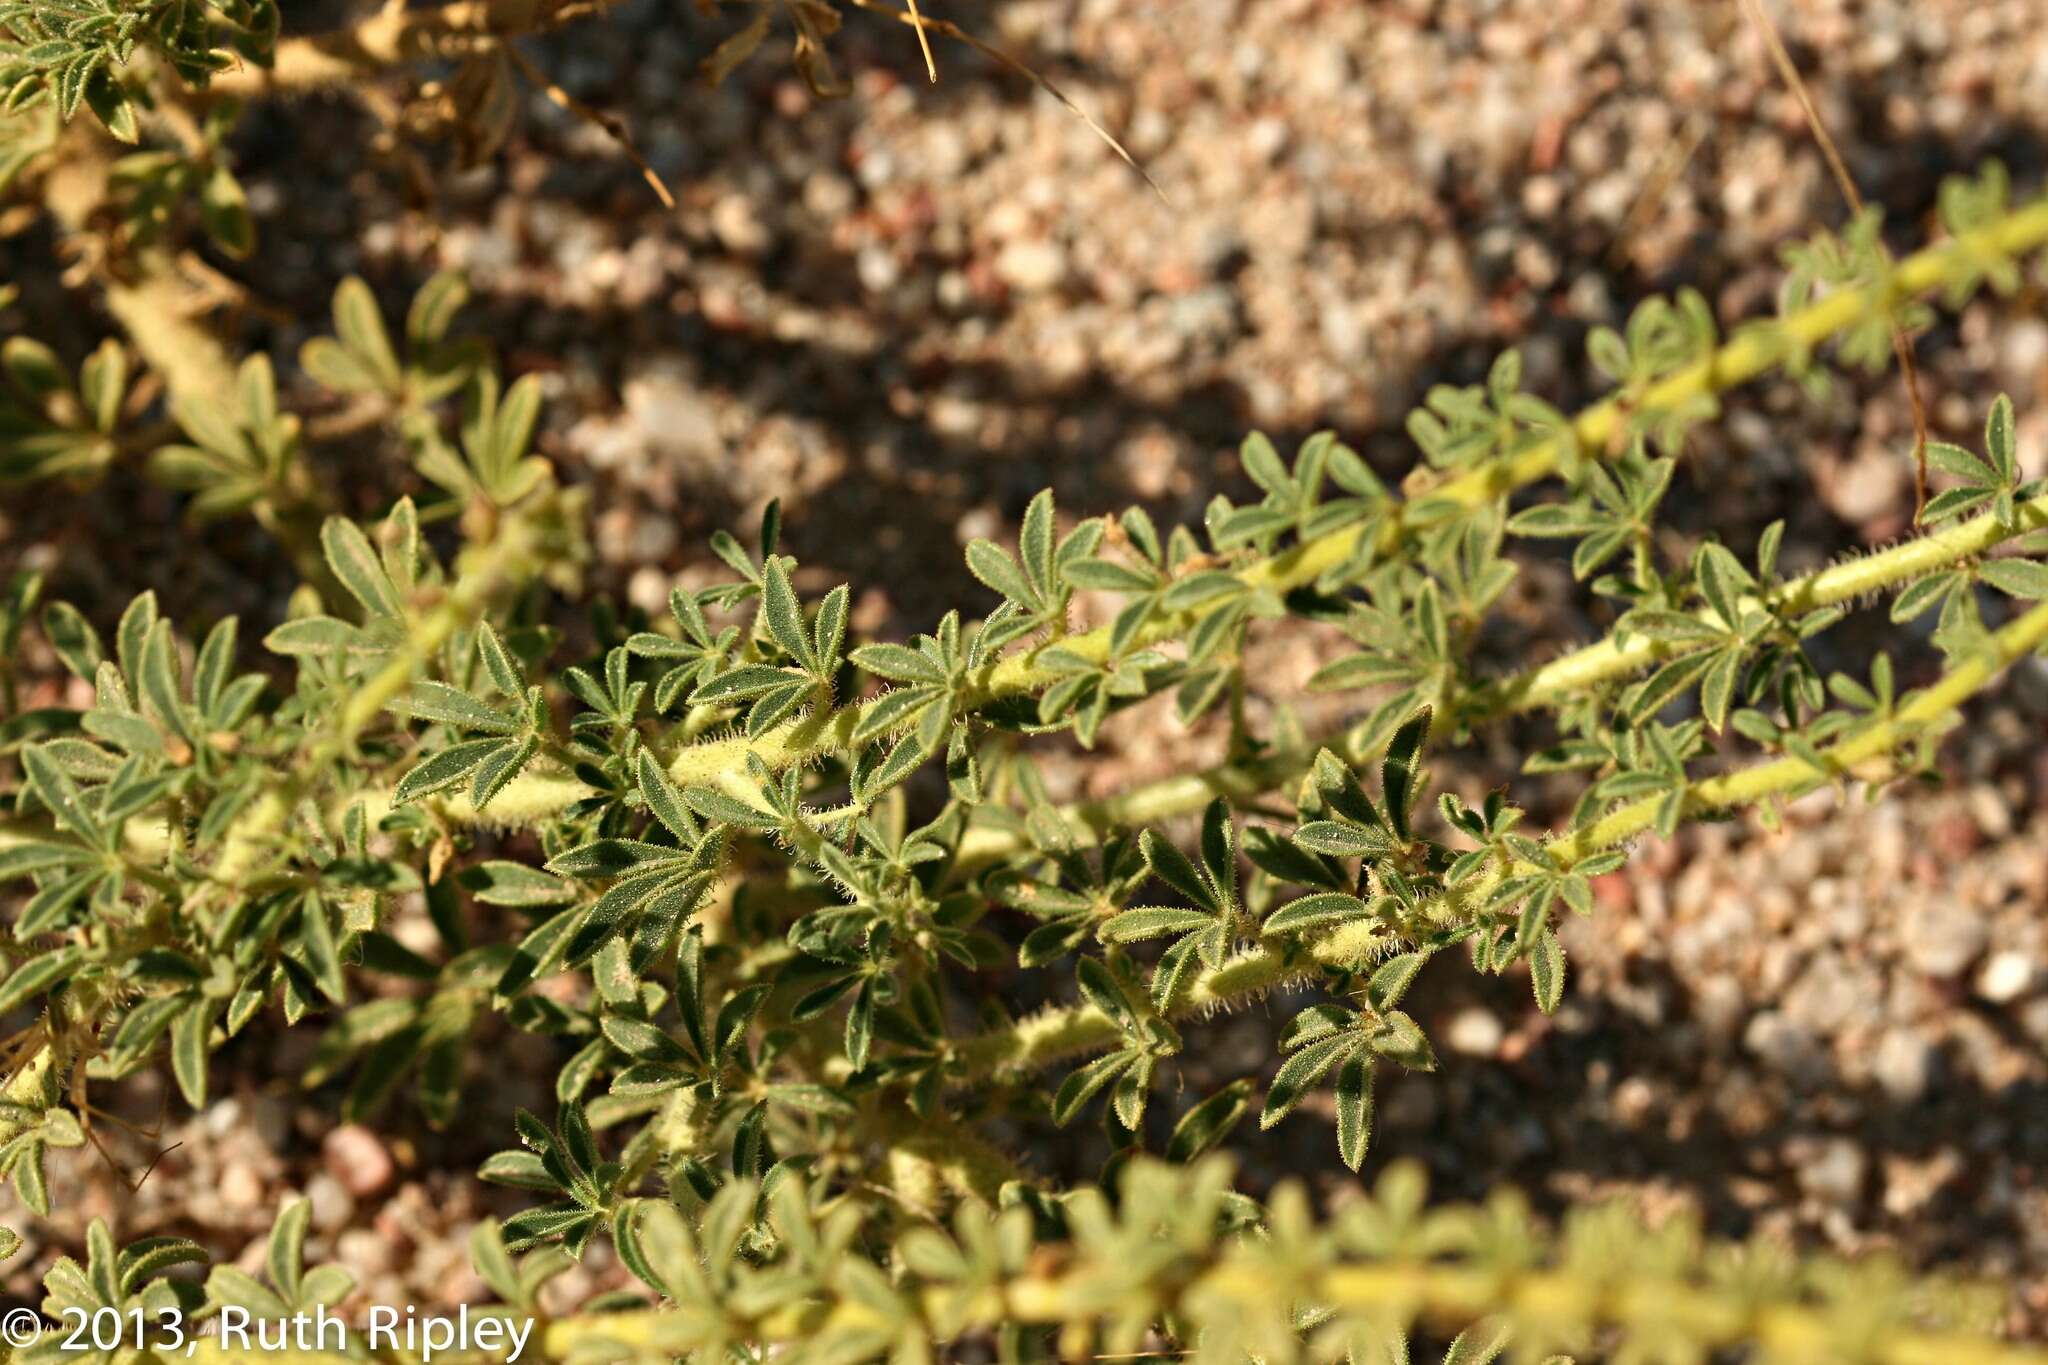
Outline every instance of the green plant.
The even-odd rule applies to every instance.
[[[150,594],[122,615],[111,651],[79,612],[51,603],[40,623],[96,704],[15,715],[5,731],[21,770],[0,868],[35,888],[15,919],[0,1005],[42,1004],[10,1091],[8,1164],[25,1199],[41,1207],[43,1151],[78,1139],[76,1082],[144,1067],[166,1047],[185,1098],[205,1101],[208,1052],[278,1007],[290,1022],[346,1006],[355,973],[415,978],[421,994],[346,1007],[328,1033],[319,1075],[354,1071],[348,1109],[366,1115],[412,1070],[430,1122],[452,1112],[467,1033],[484,1010],[582,1044],[557,1084],[562,1110],[483,1170],[552,1199],[503,1228],[505,1255],[607,1235],[672,1310],[561,1322],[550,1332],[665,1352],[800,1333],[852,1355],[1039,1321],[1122,1350],[1154,1328],[1221,1354],[1389,1345],[1414,1314],[1479,1316],[1525,1343],[1583,1349],[1595,1321],[1655,1334],[1589,1270],[1588,1238],[1620,1267],[1650,1254],[1701,1308],[1686,1340],[1851,1341],[1871,1359],[1920,1358],[1828,1270],[1743,1298],[1689,1234],[1667,1229],[1650,1251],[1590,1217],[1554,1260],[1512,1206],[1422,1219],[1409,1186],[1319,1232],[1284,1198],[1265,1211],[1225,1192],[1223,1167],[1157,1165],[1146,1116],[1183,1043],[1174,1019],[1287,984],[1322,994],[1289,1024],[1259,1122],[1278,1123],[1317,1085],[1335,1084],[1338,1150],[1355,1169],[1368,1158],[1375,1071],[1436,1065],[1402,997],[1429,956],[1459,945],[1488,973],[1526,964],[1538,1005],[1555,1008],[1566,982],[1554,915],[1592,911],[1589,878],[1619,866],[1634,836],[1837,783],[1923,770],[1958,705],[2048,638],[2047,489],[2020,480],[2008,400],[1991,405],[1983,454],[1937,446],[1932,463],[1953,478],[1914,540],[1798,578],[1777,571],[1777,527],[1745,558],[1711,541],[1667,564],[1651,537],[1680,412],[1703,418],[1716,388],[1855,326],[1890,299],[2048,238],[2048,207],[2031,206],[1713,347],[1699,328],[1632,379],[1634,398],[1567,421],[1518,393],[1510,359],[1483,393],[1438,393],[1416,424],[1430,462],[1401,501],[1327,435],[1287,462],[1256,436],[1244,456],[1266,499],[1162,538],[1141,511],[1060,531],[1049,495],[1032,503],[1016,553],[977,541],[967,563],[1002,601],[978,626],[951,615],[914,643],[846,645],[846,589],[803,602],[769,516],[757,555],[722,540],[730,581],[673,597],[674,632],[622,633],[586,664],[552,671],[549,635],[490,624],[578,555],[576,504],[526,447],[532,398],[499,399],[486,361],[472,361],[460,476],[434,480],[464,504],[465,549],[444,567],[405,499],[375,528],[330,517],[317,534],[329,592],[265,641],[299,667],[290,696],[234,672],[235,623],[211,630],[192,661]],[[1048,803],[1018,737],[1070,729],[1084,745],[1130,701],[1170,690],[1189,719],[1238,689],[1249,623],[1290,614],[1339,623],[1362,647],[1327,664],[1312,685],[1359,694],[1363,719],[1318,748],[1285,750],[1238,729],[1227,768],[1065,812]],[[1511,535],[1576,538],[1575,571],[1618,606],[1611,638],[1524,674],[1486,677],[1473,663],[1474,632],[1513,575]],[[1422,761],[1507,713],[1554,710],[1560,739],[1530,766],[1589,774],[1574,821],[1544,839],[1496,792],[1477,807],[1432,789]],[[1099,1106],[1121,1150],[1102,1192],[1044,1190],[972,1131],[1031,1074],[1085,1054],[1050,1099],[1057,1123]],[[1903,695],[1882,657],[1868,681],[1818,675],[1803,646],[1857,601],[1889,595],[1895,620],[1939,608],[1940,680]],[[1078,1002],[1014,1022],[963,1028],[963,985],[1013,955],[1032,970],[1077,973]],[[454,462],[430,416],[452,379],[408,397],[380,326],[344,294],[341,348],[387,379],[413,441]],[[1253,1106],[1251,1077],[1185,1109],[1163,1151],[1182,1164],[1220,1143]],[[260,360],[245,366],[239,428],[252,453],[291,445]],[[384,928],[397,898],[424,894],[446,943],[440,962],[403,947]],[[513,940],[471,946],[453,907],[466,896],[532,920]],[[1329,1279],[1279,1319],[1247,1310],[1276,1269]],[[1232,807],[1300,774],[1292,822]],[[1072,1238],[1072,1276],[1029,1272],[1032,1238]],[[895,1197],[879,1204],[843,1181],[882,1150]],[[1766,761],[1714,773],[1720,731],[1755,741]],[[1121,598],[1094,630],[1071,628],[1076,588]],[[502,829],[538,836],[539,865],[490,856]],[[1194,856],[1151,826],[1202,807]],[[533,995],[536,979],[587,972],[578,1004]],[[225,510],[257,505],[267,485],[229,469]],[[1563,494],[1506,514],[1511,494],[1556,474]],[[1000,905],[1042,922],[1014,944],[987,912]]]
[[[450,275],[424,285],[395,340],[366,285],[348,279],[299,368],[349,403],[344,424],[389,424],[417,489],[365,524],[336,514],[316,456],[328,432],[283,408],[270,356],[239,362],[177,305],[167,240],[192,193],[199,230],[230,256],[252,248],[221,134],[235,97],[338,83],[429,55],[504,75],[517,37],[604,7],[558,0],[388,7],[340,40],[279,40],[271,6],[28,0],[0,7],[8,110],[0,178],[31,176],[58,224],[98,254],[106,309],[125,332],[74,366],[25,336],[6,343],[0,477],[86,482],[132,456],[200,516],[251,516],[298,564],[305,584],[257,650],[229,617],[190,639],[152,592],[98,623],[24,574],[1,602],[0,880],[20,893],[0,954],[0,1013],[25,1012],[0,1097],[0,1167],[30,1210],[48,1214],[47,1152],[92,1139],[88,1087],[167,1062],[186,1103],[206,1103],[214,1052],[271,1021],[322,1030],[311,1083],[346,1079],[345,1114],[373,1120],[407,1084],[430,1125],[457,1113],[472,1034],[489,1018],[561,1041],[554,1116],[524,1115],[481,1175],[536,1195],[529,1211],[479,1228],[471,1252],[506,1314],[534,1316],[539,1286],[604,1237],[649,1292],[543,1324],[550,1357],[920,1359],[972,1334],[1017,1357],[1176,1348],[1211,1358],[1409,1360],[1411,1331],[1457,1332],[1447,1362],[1594,1352],[1672,1361],[1745,1346],[1782,1361],[1993,1362],[2043,1358],[1992,1342],[2001,1296],[1869,1261],[1843,1265],[1588,1208],[1549,1231],[1507,1190],[1478,1206],[1432,1207],[1410,1166],[1377,1171],[1372,1195],[1321,1217],[1291,1184],[1259,1204],[1236,1190],[1223,1148],[1253,1112],[1270,1128],[1328,1086],[1342,1162],[1369,1163],[1377,1074],[1438,1064],[1404,998],[1432,957],[1457,948],[1483,973],[1523,972],[1545,1012],[1569,989],[1558,915],[1594,913],[1591,879],[1622,866],[1638,836],[1778,805],[1817,788],[1931,775],[1942,732],[2011,665],[2048,649],[2048,485],[2019,470],[2012,402],[1989,403],[1982,451],[1931,447],[1944,487],[1907,541],[1803,575],[1780,570],[1781,525],[1744,548],[1657,535],[1677,460],[1723,389],[1778,367],[1821,385],[1828,361],[1887,364],[1893,331],[1987,287],[2011,292],[2048,242],[2048,200],[2014,206],[1997,167],[1945,194],[1943,239],[1894,263],[1869,217],[1790,251],[1781,312],[1722,337],[1703,299],[1654,300],[1587,348],[1615,396],[1572,418],[1527,392],[1512,352],[1475,388],[1437,388],[1408,423],[1422,458],[1395,491],[1328,432],[1286,457],[1256,434],[1241,459],[1263,496],[1163,534],[1142,509],[1063,523],[1049,492],[1030,502],[1015,549],[976,540],[965,562],[991,594],[907,642],[852,640],[847,586],[807,596],[771,506],[752,547],[720,534],[724,581],[675,593],[660,623],[589,610],[569,645],[554,626],[579,606],[586,500],[533,446],[542,392],[455,328],[467,291]],[[306,1212],[281,1215],[262,1281],[222,1265],[203,1282],[158,1276],[205,1250],[158,1238],[120,1249],[103,1225],[47,1278],[48,1308],[284,1314],[345,1296],[341,1271],[303,1265]],[[1032,754],[1067,733],[1086,750],[1134,704],[1170,693],[1182,721],[1222,713],[1225,764],[1073,807],[1053,803]],[[1528,541],[1557,540],[1614,623],[1608,637],[1541,666],[1502,675],[1479,650]],[[1314,741],[1249,725],[1246,635],[1276,622],[1321,624],[1351,641],[1310,683],[1346,698],[1352,724]],[[1433,785],[1426,765],[1510,718],[1544,712],[1553,734],[1525,768],[1584,776],[1571,818],[1540,835],[1503,790],[1472,799]],[[1176,1100],[1187,1019],[1284,990],[1292,1011],[1270,1065]],[[1060,1190],[1005,1155],[988,1125],[1013,1117],[1102,1124],[1114,1155],[1098,1179]],[[1808,643],[1864,603],[1936,622],[1920,658],[1823,676]],[[35,630],[93,696],[88,707],[21,707],[10,657]],[[985,982],[1011,963],[1069,1002],[1012,1019]],[[834,8],[791,5],[800,68],[822,86]],[[113,161],[84,115],[124,142],[161,130],[172,145]],[[720,73],[762,42],[767,6],[710,63]],[[438,936],[430,951],[391,932],[417,906]]]

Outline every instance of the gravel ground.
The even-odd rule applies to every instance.
[[[1473,382],[1502,347],[1522,347],[1530,388],[1569,408],[1597,394],[1582,342],[1649,294],[1696,286],[1728,322],[1769,308],[1783,242],[1843,216],[1819,155],[1734,3],[1031,0],[949,15],[1024,58],[1125,140],[1159,194],[1049,97],[967,49],[940,44],[941,84],[929,88],[907,32],[856,16],[835,52],[854,95],[821,103],[768,54],[710,93],[691,74],[722,28],[678,7],[641,0],[530,50],[574,94],[620,115],[682,202],[664,213],[603,134],[536,99],[500,159],[441,179],[433,218],[407,211],[402,170],[364,150],[369,124],[349,103],[316,101],[249,119],[239,151],[267,248],[246,268],[245,340],[288,354],[320,325],[336,279],[361,271],[395,312],[434,268],[464,268],[480,294],[467,319],[550,389],[543,444],[569,477],[595,485],[596,587],[655,611],[673,583],[711,572],[703,537],[780,497],[808,588],[853,582],[859,628],[898,636],[981,594],[959,563],[967,538],[1010,536],[1029,496],[1049,482],[1068,517],[1144,502],[1161,519],[1193,520],[1214,491],[1244,492],[1235,442],[1256,425],[1283,445],[1329,425],[1390,473],[1408,465],[1401,418],[1433,382]],[[1455,1193],[1513,1178],[1552,1211],[1595,1189],[1696,1205],[1719,1232],[1786,1229],[1816,1247],[1896,1246],[1909,1260],[2009,1278],[2020,1331],[2048,1332],[2048,1215],[2041,1116],[2048,1101],[2048,671],[2036,664],[1950,746],[1951,786],[1844,811],[1811,797],[1780,836],[1722,825],[1649,846],[1569,940],[1574,981],[1555,1021],[1534,1013],[1522,982],[1481,983],[1447,963],[1416,988],[1446,1065],[1382,1095],[1379,1150],[1423,1153]],[[475,1139],[388,1140],[333,1127],[333,1094],[296,1091],[304,1040],[287,1037],[223,1055],[228,1098],[166,1137],[183,1141],[132,1200],[87,1156],[59,1173],[60,1217],[37,1231],[39,1266],[95,1213],[119,1213],[125,1234],[179,1228],[251,1257],[284,1189],[315,1197],[316,1252],[349,1261],[385,1303],[470,1296],[460,1235],[496,1199],[468,1179]],[[1940,177],[1998,155],[2027,188],[2048,173],[2048,45],[2037,0],[1779,4],[1785,35],[1858,182],[1904,247],[1924,234]],[[1774,381],[1742,391],[1695,440],[1671,503],[1675,535],[1714,526],[1735,546],[1781,515],[1793,570],[1900,535],[1910,516],[1909,414],[1897,376],[1849,381],[1819,402]],[[178,601],[274,620],[287,582],[277,559],[240,527],[180,530],[170,498],[120,479],[102,498],[0,504],[0,567],[46,566],[53,591],[113,611],[137,584],[178,582]],[[1991,394],[2014,394],[2024,464],[2048,465],[2048,323],[2032,292],[1944,318],[1919,346],[1936,434],[1974,444]],[[1059,775],[1070,791],[1100,791],[1215,754],[1215,735],[1182,736],[1153,708],[1116,724],[1098,766]],[[1525,652],[1549,652],[1599,629],[1555,561],[1536,559],[1515,590]],[[339,497],[368,510],[405,485],[399,454],[372,434],[317,454]],[[1298,1119],[1252,1150],[1254,1180],[1293,1168],[1341,1186],[1328,1124]],[[1212,1023],[1217,1057],[1261,1055],[1271,1028],[1266,1008]],[[523,1082],[511,1067],[466,1129],[498,1134]],[[34,238],[0,243],[0,262],[46,299]],[[1270,642],[1268,676],[1305,677],[1317,643]],[[564,1301],[612,1278],[600,1251]],[[72,314],[77,350],[97,324]]]

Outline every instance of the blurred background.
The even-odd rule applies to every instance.
[[[461,269],[477,293],[462,322],[548,388],[540,446],[594,501],[592,590],[657,613],[675,582],[709,581],[711,530],[747,533],[774,498],[808,590],[852,583],[857,631],[901,639],[953,606],[993,606],[960,562],[967,539],[1008,540],[1030,495],[1050,484],[1066,521],[1142,502],[1161,522],[1195,522],[1214,493],[1246,494],[1236,444],[1259,427],[1283,449],[1327,426],[1395,478],[1414,460],[1401,423],[1431,384],[1477,382],[1501,349],[1521,348],[1527,388],[1568,411],[1599,395],[1584,338],[1651,295],[1696,287],[1725,326],[1772,310],[1784,245],[1848,216],[1808,128],[1735,0],[992,0],[923,6],[1016,57],[1123,142],[1143,174],[1028,77],[938,37],[933,86],[908,27],[855,10],[830,49],[849,94],[822,101],[788,64],[786,31],[713,90],[697,68],[736,23],[669,0],[633,0],[522,49],[568,93],[618,118],[680,202],[666,210],[608,135],[523,85],[502,147],[467,171],[448,149],[387,137],[372,104],[340,94],[251,109],[233,143],[262,241],[222,319],[245,347],[294,356],[345,274],[365,276],[393,318],[434,270]],[[1602,914],[1568,926],[1574,976],[1558,1016],[1537,1015],[1526,987],[1441,963],[1413,993],[1445,1055],[1441,1073],[1384,1081],[1373,1161],[1420,1154],[1452,1195],[1517,1182],[1547,1212],[1613,1190],[1700,1210],[1718,1233],[1767,1231],[2012,1279],[2030,1331],[2048,1310],[2048,671],[2036,660],[1948,744],[1949,785],[1842,812],[1826,792],[1800,803],[1783,835],[1715,825],[1651,846],[1601,886]],[[303,1030],[238,1043],[229,1096],[162,1138],[184,1143],[132,1199],[86,1151],[56,1162],[58,1216],[6,1281],[19,1294],[92,1215],[123,1208],[126,1236],[174,1229],[254,1252],[285,1188],[313,1195],[317,1234],[387,1303],[474,1295],[462,1235],[491,1202],[468,1174],[516,1104],[550,1108],[541,1057],[495,1071],[463,1133],[418,1144],[333,1123],[334,1097],[295,1086],[313,1039]],[[2028,194],[2048,175],[2048,29],[2039,0],[1800,0],[1772,8],[1852,175],[1901,249],[1926,236],[1940,179],[1999,157]],[[1788,520],[1784,564],[1796,572],[1909,530],[1912,420],[1897,373],[1845,380],[1820,399],[1783,380],[1747,386],[1693,437],[1668,506],[1676,541],[1710,526],[1744,555],[1770,519]],[[105,627],[134,590],[155,585],[192,621],[237,611],[257,634],[281,617],[291,568],[246,522],[190,529],[173,495],[120,471],[97,495],[0,494],[0,574],[30,566]],[[2034,287],[1942,318],[1917,344],[1933,435],[1976,446],[1991,397],[2012,393],[2026,469],[2048,467],[2048,316]],[[1146,707],[1106,730],[1098,762],[1052,766],[1063,793],[1099,792],[1214,756],[1214,740]],[[1540,546],[1514,589],[1515,656],[1534,660],[1596,635],[1605,620]],[[61,282],[36,230],[0,240],[0,265],[44,339],[77,356],[108,330]],[[393,437],[370,428],[314,450],[321,476],[358,516],[380,511],[411,477]],[[1252,1150],[1252,1184],[1292,1170],[1344,1185],[1326,1113],[1289,1122]],[[1190,1040],[1221,1081],[1267,1052],[1265,1009],[1214,1022]],[[1315,641],[1271,640],[1261,677],[1285,694],[1319,661]],[[317,31],[360,11],[328,0],[287,7],[288,31]],[[287,403],[313,417],[341,405],[287,365]],[[1461,775],[1480,788],[1515,775],[1506,736],[1490,769]],[[561,1295],[611,1282],[602,1247]],[[1056,1161],[1026,1127],[1013,1137],[1041,1171]]]

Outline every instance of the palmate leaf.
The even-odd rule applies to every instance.
[[[1150,907],[1124,911],[1103,922],[1096,932],[1103,942],[1121,944],[1137,942],[1170,934],[1181,934],[1211,927],[1216,922],[1212,912],[1172,907]]]
[[[1369,916],[1372,910],[1367,902],[1357,896],[1336,892],[1323,892],[1300,898],[1275,910],[1263,923],[1263,932],[1268,935],[1295,932],[1319,931]]]
[[[403,614],[403,604],[380,558],[361,529],[352,522],[340,517],[331,517],[322,525],[321,542],[329,569],[369,617],[397,618]]]
[[[51,747],[47,744],[30,746],[21,751],[21,759],[31,788],[61,828],[78,835],[89,844],[104,848],[109,847],[112,833],[104,824],[83,791],[53,755]]]
[[[1353,1171],[1361,1164],[1371,1135],[1374,1058],[1383,1057],[1413,1069],[1432,1070],[1436,1061],[1425,1036],[1409,1016],[1393,1008],[1429,955],[1420,951],[1391,958],[1377,969],[1364,994],[1370,1008],[1361,1013],[1330,1001],[1297,1013],[1280,1039],[1281,1047],[1290,1053],[1270,1083],[1260,1121],[1262,1131],[1282,1121],[1335,1068],[1335,1101],[1340,1156]]]
[[[505,704],[495,706],[463,689],[436,680],[421,680],[389,706],[396,714],[439,724],[457,732],[479,732],[492,738],[459,741],[427,756],[401,780],[394,797],[401,806],[470,778],[470,803],[481,811],[531,764],[540,751],[548,712],[539,688],[526,686],[523,675],[495,631],[485,623],[476,634],[474,647],[492,686],[505,697]]]
[[[546,467],[542,461],[525,459],[541,409],[541,386],[538,377],[529,374],[518,379],[499,398],[497,374],[487,366],[474,372],[466,395],[462,445],[480,486],[501,504],[515,501],[530,488]]]
[[[1116,1081],[1137,1064],[1142,1055],[1136,1048],[1118,1050],[1090,1062],[1068,1075],[1055,1092],[1051,1106],[1051,1115],[1055,1123],[1063,1126],[1070,1121],[1089,1100]]]
[[[1960,485],[1940,491],[1927,503],[1922,520],[1929,524],[1955,518],[1991,504],[2001,522],[2011,526],[2016,520],[2016,503],[2039,495],[2045,485],[2040,481],[2023,484],[2017,459],[2014,410],[2010,398],[2002,393],[1991,407],[1986,423],[1984,456],[1945,442],[1929,442],[1926,449],[1927,461],[1932,468],[1958,479]]]
[[[1084,521],[1063,537],[1058,536],[1054,501],[1049,489],[1034,496],[1022,519],[1016,557],[985,539],[976,539],[967,546],[966,561],[970,573],[1005,599],[1004,607],[987,620],[979,646],[990,650],[1034,629],[1062,626],[1073,586],[1067,580],[1068,567],[1092,556],[1105,531],[1098,520]]]
[[[1270,1084],[1260,1117],[1260,1129],[1267,1129],[1284,1119],[1332,1067],[1363,1048],[1364,1040],[1347,1032],[1306,1044],[1286,1059]]]
[[[976,578],[1011,602],[1033,613],[1045,611],[1045,605],[1031,581],[1008,553],[987,540],[975,540],[967,548],[967,567]]]
[[[476,770],[487,756],[498,753],[508,745],[496,738],[458,743],[431,755],[408,771],[395,790],[394,799],[402,805],[455,785]]]
[[[749,702],[743,726],[750,737],[758,736],[821,695],[816,681],[801,670],[756,664],[740,666],[699,685],[689,698],[691,706],[717,705],[737,701]]]
[[[1222,1142],[1248,1111],[1253,1082],[1239,1079],[1189,1109],[1176,1124],[1165,1150],[1166,1159],[1176,1162],[1189,1162]]]
[[[575,918],[557,930],[554,919],[542,928],[551,930],[540,946],[573,967],[589,961],[609,940],[633,932],[628,962],[636,974],[664,950],[707,894],[726,841],[722,833],[697,836],[689,846],[680,848],[623,838],[602,838],[566,851],[549,862],[546,869],[555,876],[611,883],[586,909],[565,913]],[[643,763],[641,777],[653,782],[654,800],[684,830],[698,830],[677,792],[652,763]],[[529,979],[534,966],[553,959],[527,953],[525,948],[499,985],[500,994],[509,994]]]

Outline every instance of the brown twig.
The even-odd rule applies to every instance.
[[[428,9],[411,9],[391,3],[359,23],[338,30],[279,42],[269,69],[247,65],[214,75],[207,88],[210,94],[246,96],[353,85],[374,74],[405,63],[447,56],[450,45],[511,38],[550,30],[604,9],[610,0],[453,0]]]
[[[924,23],[918,9],[917,0],[905,0],[908,10],[911,22],[915,30],[927,69],[930,82],[936,84],[938,78],[935,62]]]
[[[927,29],[955,39],[1026,77],[1057,100],[1091,129],[1165,201],[1167,197],[1161,187],[1112,134],[1052,82],[1025,63],[947,20],[924,17],[892,8],[878,0],[851,0],[857,7],[881,14],[917,28],[921,37]]]
[[[667,208],[675,209],[676,200],[661,178],[636,147],[623,123],[615,117],[588,105],[566,92],[512,45],[507,42],[501,49],[527,79],[543,89],[551,101],[561,108],[596,125],[610,135],[640,171],[644,178]]]
[[[1645,227],[1666,195],[1695,156],[1709,129],[1709,121],[1696,116],[1686,122],[1679,135],[1659,160],[1617,232],[1605,259],[1611,268],[1623,261],[1627,246],[1637,233]]]
[[[1851,175],[1776,27],[1759,0],[1744,0],[1745,10],[1761,38],[1781,78],[1798,101],[1826,161],[1853,214],[1862,214],[1865,205]],[[1927,461],[1928,427],[1917,367],[1908,338],[1893,313],[1890,318],[1892,345],[1905,379],[1915,432],[1916,507],[1913,524],[1920,525],[1928,500],[1928,472]]]
[[[195,399],[226,401],[234,392],[234,365],[217,334],[194,319],[211,300],[178,270],[174,258],[157,248],[119,254],[106,230],[109,164],[102,140],[77,124],[67,139],[66,148],[45,181],[44,201],[61,232],[60,244],[91,264],[87,274],[104,281],[104,298],[109,311],[122,326],[144,362],[161,375],[173,395]]]

